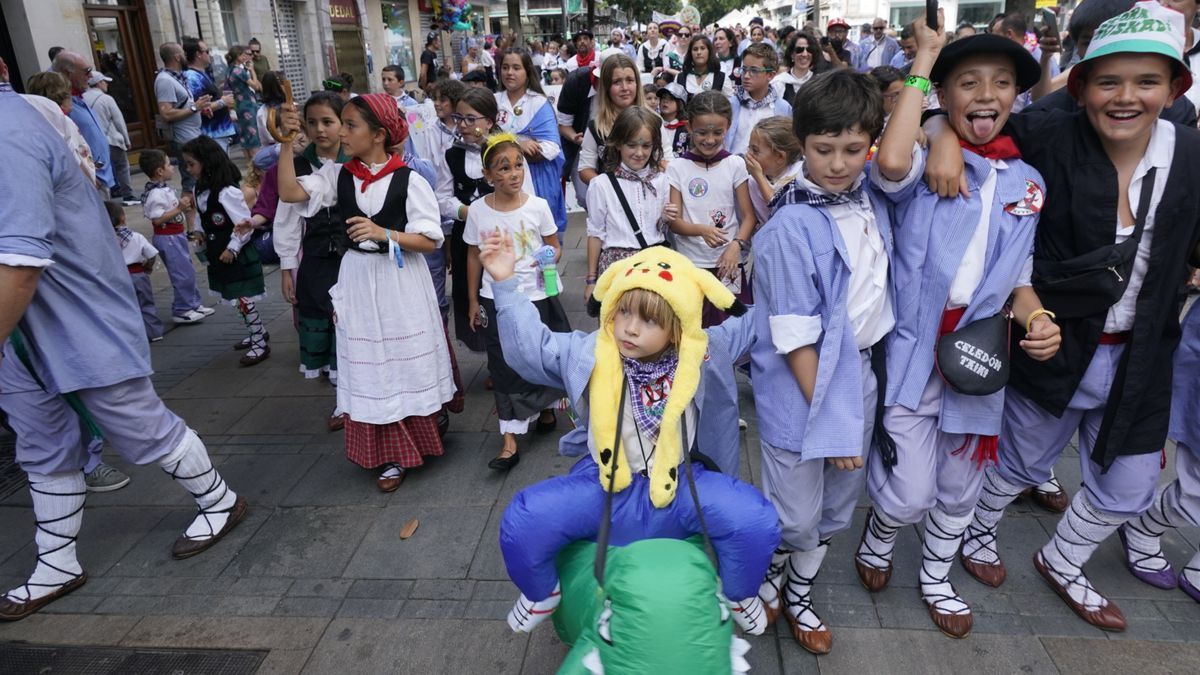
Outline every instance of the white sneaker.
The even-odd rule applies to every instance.
[[[173,316],[174,323],[179,324],[190,324],[200,322],[207,316],[195,310],[188,310],[182,314]]]
[[[193,311],[200,314],[206,317],[211,315],[215,313],[214,309],[207,306],[201,305],[191,311]]]

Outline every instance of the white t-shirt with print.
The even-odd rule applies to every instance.
[[[478,247],[486,236],[498,228],[513,240],[516,257],[514,276],[518,281],[518,291],[534,302],[547,297],[545,289],[537,283],[541,273],[532,256],[535,251],[543,245],[543,237],[557,233],[557,226],[545,199],[526,193],[526,201],[522,206],[512,211],[498,211],[489,204],[491,197],[480,198],[470,205],[463,235],[464,242]],[[494,278],[484,269],[480,296],[490,299],[494,298],[491,287]]]
[[[740,224],[740,216],[737,211],[736,189],[750,179],[743,157],[732,155],[708,168],[691,160],[676,158],[669,163],[667,173],[671,186],[681,193],[683,204],[682,218],[687,222],[705,225],[717,225],[723,230],[728,243],[737,236]],[[700,268],[713,268],[729,243],[717,248],[710,247],[701,236],[675,236],[676,249]]]

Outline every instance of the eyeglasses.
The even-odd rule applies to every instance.
[[[773,72],[765,68],[757,67],[743,67],[742,70],[743,75],[752,75],[756,76]]]
[[[253,49],[255,50],[250,50],[250,53],[254,55],[260,55],[261,53],[261,49]]]
[[[452,114],[450,117],[455,124],[463,124],[464,122],[470,125],[476,125],[480,120],[488,119],[484,116],[476,115],[468,115]]]

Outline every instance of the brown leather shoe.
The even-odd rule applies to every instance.
[[[220,531],[210,538],[200,540],[187,538],[186,533],[179,536],[172,547],[172,556],[177,559],[184,559],[200,553],[214,545],[226,535],[239,523],[243,520],[248,511],[248,505],[244,497],[239,495],[229,513],[229,517]]]
[[[1054,513],[1064,513],[1069,506],[1070,500],[1068,493],[1055,476],[1049,482],[1053,483],[1059,489],[1054,492],[1048,492],[1040,490],[1036,486],[1032,488],[1029,496],[1034,503],[1045,509]]]
[[[890,580],[893,568],[890,564],[886,569],[879,569],[862,562],[856,553],[854,560],[855,567],[859,580],[866,589],[871,592],[878,592],[886,588]],[[873,515],[873,508],[868,514],[860,540],[859,550],[863,547]]]
[[[782,603],[782,596],[777,596],[776,604],[773,606],[765,601],[762,601],[767,626],[773,625],[781,613]],[[761,596],[759,596],[761,601]]]
[[[1000,587],[1006,578],[1006,568],[1001,559],[994,565],[971,560],[963,554],[960,547],[959,557],[963,567],[971,576],[981,583],[996,588]]]
[[[933,622],[942,634],[952,638],[961,639],[970,634],[973,626],[973,614],[947,614],[936,611],[935,606],[927,603],[927,608]]]
[[[270,355],[270,346],[264,346],[263,351],[257,356],[251,356],[248,354],[242,357],[239,361],[240,366],[247,367],[256,365],[267,359]]]
[[[329,432],[333,432],[341,430],[345,428],[346,414],[342,414],[340,415],[335,415],[330,417],[327,422],[327,427]]]
[[[822,630],[804,630],[792,613],[785,610],[781,612],[788,623],[792,636],[802,648],[815,655],[824,655],[830,652],[832,645],[832,634],[828,629]]]
[[[386,478],[382,477],[377,479],[377,487],[381,492],[388,493],[396,491],[403,482],[408,472],[403,470],[399,476]]]
[[[1048,566],[1045,562],[1040,550],[1034,553],[1033,561],[1034,567],[1042,577],[1073,611],[1086,622],[1103,630],[1119,632],[1126,629],[1126,621],[1120,609],[1110,599],[1107,605],[1098,610],[1089,610],[1074,600],[1070,595],[1066,587],[1060,584],[1054,577]]]
[[[15,621],[20,620],[36,612],[41,608],[57,599],[66,595],[85,584],[87,580],[87,573],[82,573],[78,577],[65,584],[55,591],[47,595],[21,603],[12,601],[4,597],[0,597],[0,621]]]

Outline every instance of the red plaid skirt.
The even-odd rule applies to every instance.
[[[393,463],[407,469],[423,465],[423,457],[443,455],[443,446],[438,432],[437,419],[441,412],[427,416],[412,416],[397,422],[381,425],[358,422],[348,419],[345,424],[346,455],[349,460],[367,469],[374,469]]]

